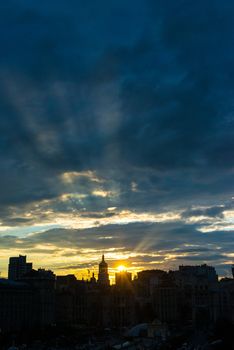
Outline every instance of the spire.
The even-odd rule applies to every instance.
[[[99,263],[99,267],[98,280],[99,284],[103,285],[107,285],[108,286],[110,284],[108,270],[108,265],[105,261],[104,259],[104,255],[103,253],[101,262]]]

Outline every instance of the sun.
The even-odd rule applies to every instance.
[[[123,265],[119,265],[117,268],[118,271],[121,272],[126,270],[126,267]]]

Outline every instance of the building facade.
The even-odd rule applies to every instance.
[[[52,271],[41,269],[28,271],[15,281],[10,279],[0,279],[0,331],[19,331],[23,329],[41,329],[53,325],[69,328],[83,327],[112,328],[123,328],[132,326],[139,323],[160,324],[173,327],[179,325],[183,327],[188,325],[197,328],[206,328],[213,324],[220,319],[226,319],[234,323],[234,278],[226,278],[219,281],[214,268],[206,265],[194,266],[180,266],[177,271],[148,270],[139,272],[136,279],[132,280],[131,273],[123,271],[116,274],[116,284],[109,285],[108,265],[102,255],[102,260],[99,265],[98,281],[94,275],[87,281],[77,279],[74,275],[60,276],[56,277]],[[26,264],[26,258],[21,260]]]
[[[10,257],[9,261],[8,270],[8,279],[13,281],[17,281],[18,280],[25,274],[31,271],[33,266],[32,267],[32,263],[26,261],[26,256],[19,255],[19,257]]]

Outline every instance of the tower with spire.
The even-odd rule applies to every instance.
[[[109,279],[108,268],[108,264],[105,262],[104,255],[102,255],[102,260],[99,264],[98,282],[101,286],[109,286],[110,282]]]

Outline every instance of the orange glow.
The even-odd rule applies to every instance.
[[[117,268],[118,271],[121,272],[126,270],[126,267],[123,265],[119,265]]]

